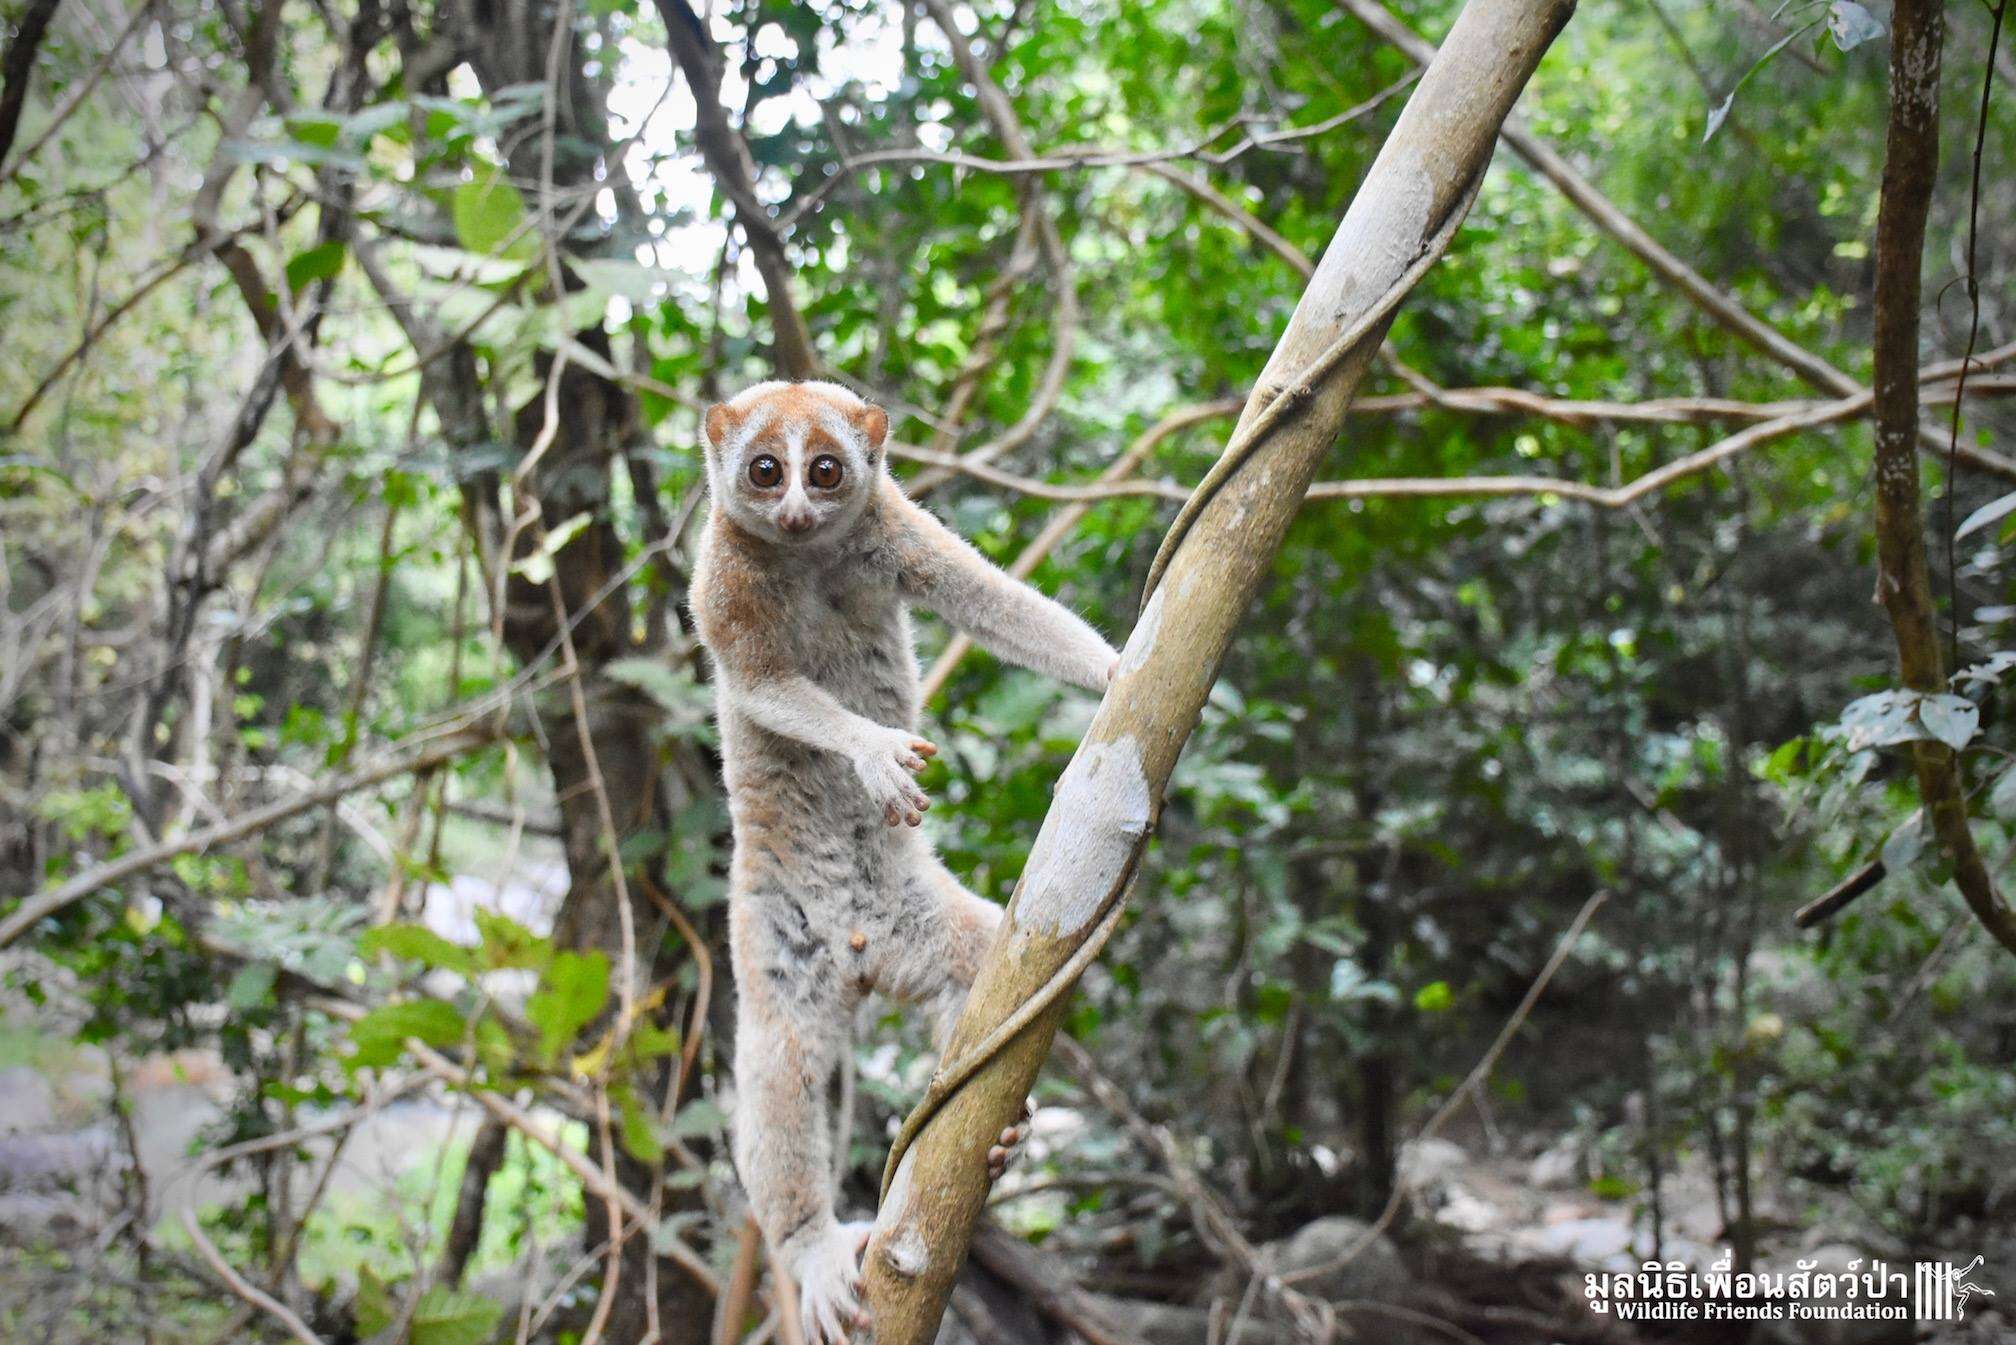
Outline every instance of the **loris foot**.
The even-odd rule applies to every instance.
[[[990,1183],[999,1180],[1004,1174],[1007,1166],[1028,1134],[1031,1110],[1025,1102],[1017,1123],[1005,1128],[1000,1134],[996,1144],[990,1147],[987,1154],[988,1176]]]
[[[870,1221],[833,1225],[826,1235],[803,1256],[797,1268],[799,1312],[806,1345],[849,1345],[850,1333],[865,1329],[869,1318],[860,1301],[863,1288],[862,1259],[873,1227]]]

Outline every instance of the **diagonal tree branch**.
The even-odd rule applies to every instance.
[[[1176,761],[1201,709],[1238,621],[1268,576],[1290,521],[1336,434],[1399,302],[1449,243],[1481,181],[1501,122],[1572,10],[1571,0],[1471,0],[1414,94],[1361,187],[1259,382],[1220,464],[1178,521],[1115,679],[1056,793],[1007,916],[976,981],[924,1104],[904,1129],[865,1264],[869,1310],[879,1345],[920,1345],[932,1339],[986,1195],[986,1150],[1019,1113],[1065,1009],[1065,995],[1116,922]]]
[[[298,794],[291,795],[212,826],[163,839],[92,868],[55,887],[26,898],[0,922],[0,949],[8,946],[39,921],[81,899],[184,854],[200,852],[245,838],[288,818],[398,776],[431,769],[499,738],[501,729],[495,724],[462,728],[415,752],[393,754],[382,760]]]
[[[13,143],[32,77],[35,57],[61,0],[32,0],[17,24],[14,36],[0,60],[0,164],[4,164]]]
[[[788,378],[814,378],[818,368],[810,333],[790,291],[791,266],[781,238],[755,191],[755,168],[745,142],[729,122],[721,101],[718,47],[687,0],[655,0],[675,58],[687,80],[696,106],[696,138],[705,162],[734,209],[764,283],[778,365]]]

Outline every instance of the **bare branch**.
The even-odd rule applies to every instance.
[[[791,267],[779,232],[755,192],[755,168],[743,139],[729,123],[720,98],[719,51],[701,19],[685,0],[655,0],[674,55],[689,84],[696,107],[696,137],[705,162],[735,209],[735,218],[747,238],[765,286],[778,364],[789,378],[815,377],[818,366],[809,331],[790,291]]]
[[[235,842],[293,816],[396,777],[437,766],[497,739],[502,731],[498,727],[478,725],[453,730],[419,751],[390,757],[309,790],[254,809],[231,820],[139,848],[93,868],[45,892],[27,897],[0,924],[0,948],[5,948],[40,921],[87,896],[156,867],[179,856]]]
[[[1760,319],[1651,236],[1554,149],[1515,119],[1508,120],[1502,134],[1504,140],[1601,230],[1613,237],[1717,324],[1813,386],[1838,396],[1852,395],[1859,386],[1853,378]],[[1435,48],[1384,7],[1380,0],[1341,0],[1346,8],[1419,65],[1431,59]],[[2016,474],[2016,464],[1989,453],[1989,461],[1972,460],[1969,464],[2004,475]],[[1918,434],[1931,446],[1943,446],[1943,441],[1931,427],[1921,427]],[[1963,462],[1978,457],[1978,451],[1962,446],[1958,456]]]

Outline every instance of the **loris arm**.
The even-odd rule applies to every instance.
[[[751,613],[738,613],[715,594],[695,600],[694,615],[702,638],[714,657],[722,703],[768,732],[845,756],[889,825],[919,825],[930,801],[912,778],[938,749],[909,730],[885,726],[851,711],[815,682],[791,670],[774,631]]]
[[[1072,611],[1002,571],[926,510],[905,498],[894,513],[900,582],[907,598],[950,621],[996,655],[1035,671],[1096,692],[1105,691],[1119,656],[1097,631]]]

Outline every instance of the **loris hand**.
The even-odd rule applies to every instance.
[[[880,808],[888,825],[919,825],[931,802],[912,777],[924,769],[928,758],[937,755],[937,746],[905,730],[879,729],[852,758],[852,763],[871,800]]]

